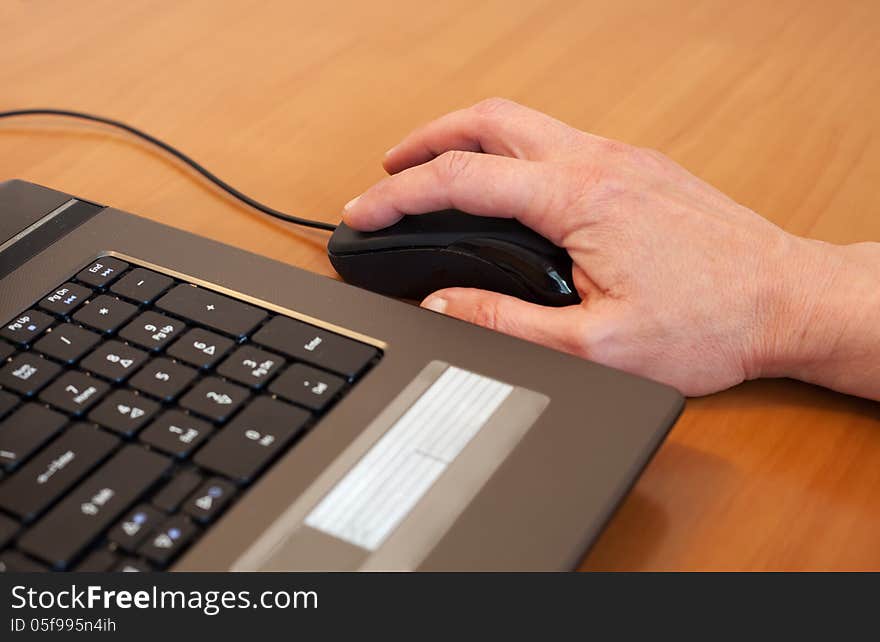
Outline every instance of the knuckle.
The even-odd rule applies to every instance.
[[[635,164],[647,168],[656,168],[663,167],[669,164],[670,160],[666,155],[659,151],[650,148],[632,147],[629,158]]]
[[[578,209],[589,203],[604,202],[620,197],[627,189],[625,182],[612,166],[603,164],[579,164],[570,168],[566,175],[564,189],[556,190],[557,200],[554,207],[563,211]]]
[[[617,140],[604,138],[601,138],[597,143],[600,156],[617,157],[627,156],[634,148],[627,144]]]
[[[441,181],[448,183],[454,182],[468,171],[474,157],[473,153],[460,150],[452,150],[443,153],[438,158],[439,162],[436,165],[440,174],[439,177]]]
[[[500,316],[497,301],[484,299],[477,302],[472,311],[472,322],[489,329],[499,329]]]
[[[516,104],[505,98],[495,96],[484,99],[477,103],[472,107],[473,111],[482,116],[492,116],[502,111],[511,109],[510,108]]]

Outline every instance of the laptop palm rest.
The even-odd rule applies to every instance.
[[[414,570],[422,562],[550,403],[548,396],[435,361],[428,364],[307,489],[230,568],[237,571],[272,570]]]

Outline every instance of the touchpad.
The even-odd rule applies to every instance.
[[[233,570],[412,570],[423,560],[547,406],[549,397],[437,361],[430,363],[233,566]]]

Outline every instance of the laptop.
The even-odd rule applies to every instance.
[[[575,568],[664,438],[682,409],[683,398],[672,388],[450,318],[45,187],[16,180],[0,183],[0,528],[0,571],[568,570]]]

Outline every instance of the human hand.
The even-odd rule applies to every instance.
[[[407,216],[453,207],[480,216],[513,217],[568,251],[574,262],[573,278],[583,304],[564,308],[547,308],[496,293],[464,288],[444,289],[425,298],[424,307],[675,386],[686,395],[708,394],[760,376],[793,376],[867,396],[880,396],[878,385],[866,388],[844,372],[853,363],[830,352],[830,344],[859,352],[859,338],[841,340],[839,321],[855,296],[876,291],[877,275],[870,260],[857,259],[839,247],[795,237],[711,187],[662,154],[581,132],[545,115],[506,100],[492,99],[447,115],[414,132],[386,154],[384,165],[390,175],[345,206],[344,221],[355,229],[376,230]],[[863,320],[850,316],[846,325],[857,329]],[[858,250],[879,259],[874,247]],[[850,285],[854,279],[859,282],[858,294]]]

